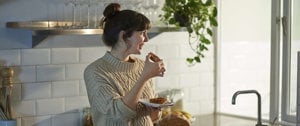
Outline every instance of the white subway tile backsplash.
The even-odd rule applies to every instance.
[[[79,79],[83,79],[84,68],[85,69],[87,65],[88,64],[67,64],[66,67],[66,79],[68,80]]]
[[[37,100],[37,115],[44,115],[55,114],[59,114],[65,112],[64,109],[64,99],[62,98],[54,98],[52,99],[45,99]]]
[[[81,122],[80,119],[81,119],[80,117],[80,113],[67,113],[65,114],[59,114],[52,117],[52,126],[83,126],[79,123]]]
[[[49,82],[46,82],[42,83],[28,83],[22,84],[22,99],[25,100],[38,99],[47,98],[51,98],[51,83]]]
[[[180,89],[182,89],[184,95],[183,96],[183,100],[184,98],[185,102],[189,102],[190,100],[190,95],[191,97],[190,93],[191,95],[190,91],[191,93],[190,88],[185,88],[184,86]]]
[[[34,66],[16,66],[18,67],[14,67],[14,83],[25,83],[36,82],[36,67]]]
[[[191,88],[190,91],[190,97],[189,95],[190,101],[203,101],[207,100],[214,99],[214,87],[212,86],[202,86],[204,87],[199,87]]]
[[[184,110],[192,114],[193,115],[207,115],[213,113],[214,113],[214,101],[212,100],[205,100],[196,102],[185,101],[183,106]]]
[[[165,74],[166,76],[170,74],[180,74],[180,67],[178,63],[178,62],[182,62],[181,61],[177,59],[178,60],[172,59],[168,59],[164,61],[164,64],[166,69]],[[177,64],[176,65],[172,63],[177,62]],[[183,70],[182,72],[184,72]]]
[[[11,64],[21,65],[19,66],[14,66],[15,75],[14,80],[13,100],[15,104],[16,115],[22,120],[21,126],[80,126],[80,113],[84,107],[90,106],[89,103],[83,75],[84,70],[88,64],[103,56],[109,48],[102,46],[100,47],[60,48],[43,48],[7,50],[0,50],[0,65]],[[190,49],[186,41],[188,36],[187,32],[170,32],[163,33],[153,38],[143,46],[142,55],[134,55],[140,58],[144,59],[148,52],[153,52],[160,56],[164,61],[166,70],[164,77],[157,77],[153,79],[154,80],[157,91],[167,90],[173,88],[180,88],[184,90],[184,110],[196,115],[202,114],[213,113],[214,104],[209,104],[214,100],[213,87],[214,82],[213,75],[214,69],[213,60],[213,54],[209,55],[201,64],[196,64],[195,66],[189,67],[185,60],[188,54],[190,54]],[[213,53],[213,48],[212,51],[207,53]],[[194,96],[197,98],[189,98]]]
[[[192,102],[184,101],[183,108],[186,112],[188,112],[193,115],[199,115],[200,107],[200,103],[198,102]]]
[[[21,61],[22,65],[39,65],[50,64],[50,49],[22,49],[21,52]]]
[[[20,50],[14,49],[10,50],[0,50],[0,66],[16,66],[21,64],[21,57]]]
[[[22,126],[51,126],[51,116],[42,116],[30,117],[26,117],[26,116],[22,118]]]
[[[144,60],[145,59],[147,54],[150,52],[152,52],[156,54],[161,58],[163,59],[166,57],[160,57],[162,56],[158,53],[157,52],[156,46],[148,44],[147,42],[143,47],[141,54],[142,55],[135,55],[135,56]],[[151,44],[151,41],[150,42]]]
[[[200,75],[199,78],[200,78],[199,81],[198,86],[202,87],[203,86],[214,86],[212,85],[214,82],[214,73],[212,72],[201,72],[198,74]]]
[[[166,61],[170,59],[174,59],[179,58],[180,54],[180,50],[178,45],[172,44],[160,44],[162,45],[157,47],[157,52],[160,56],[161,57],[166,60]],[[170,55],[171,54],[173,55]]]
[[[13,84],[11,98],[12,101],[18,102],[22,100],[22,96],[21,92],[23,92],[21,90],[21,88],[22,90],[21,85],[23,85],[18,83],[16,84],[17,83]]]
[[[79,94],[79,81],[54,81],[56,82],[52,82],[53,86],[53,97],[63,97],[74,96],[78,96]]]
[[[175,88],[179,88],[180,86],[179,79],[180,81],[180,76],[175,74],[170,74],[170,75],[166,73],[163,78],[156,78],[155,81],[156,79],[155,83],[158,85],[156,85],[156,89],[166,89]]]
[[[150,40],[148,44],[153,44],[157,46],[157,45],[161,46],[161,44],[172,44],[177,45],[184,44],[188,44],[188,40],[187,42],[189,35],[188,37],[188,32],[184,31],[182,32],[164,32],[155,37]]]
[[[208,72],[213,73],[215,69],[214,68],[214,61],[212,60],[204,59],[202,63],[201,61],[201,64],[197,64],[199,65],[198,68],[200,69],[196,70],[195,69],[192,71],[197,71],[203,73],[204,73]]]
[[[54,64],[61,64],[65,63],[63,64],[72,63],[78,63],[79,61],[79,49],[77,48],[52,48],[51,51],[51,63]]]
[[[181,75],[180,78],[180,85],[184,86],[185,87],[191,88],[198,87],[198,86],[200,83],[200,74],[194,73],[196,74],[190,73],[186,73],[188,74]]]
[[[105,54],[108,49],[107,47],[92,47],[88,48],[81,48],[79,49],[80,53],[79,55],[79,59],[81,63],[89,63],[101,57]]]
[[[180,56],[178,57],[184,58],[184,59],[188,57],[194,57],[195,55],[195,53],[188,44],[182,44],[184,45],[180,45]],[[204,58],[203,57],[201,61],[204,61],[209,59],[213,59],[214,57],[214,50],[213,52],[214,48],[213,47],[215,46],[211,45],[209,47],[208,45],[208,50],[206,51],[201,52],[203,53],[205,57]]]
[[[77,97],[66,97],[65,100],[65,111],[69,112],[72,111],[82,111],[83,108],[91,106],[89,104],[88,97],[86,96],[79,96]]]
[[[208,100],[203,100],[199,102],[200,109],[199,112],[198,116],[199,115],[208,115],[212,113],[214,113],[215,109],[215,105],[213,104],[215,104],[214,99],[210,99]]]
[[[41,66],[37,66],[37,81],[55,81],[64,80],[65,78],[65,65],[43,65]]]
[[[179,58],[177,59],[170,59],[165,61],[166,65],[166,74],[170,73],[173,74],[178,74],[195,73],[204,73],[209,72],[213,73],[214,67],[214,66],[213,62],[209,63],[198,63],[195,65],[191,65],[186,62],[186,58]]]
[[[190,57],[194,56],[195,52],[193,50],[192,51],[190,46],[186,44],[181,44],[183,45],[179,45],[180,50],[179,54],[180,52],[180,57],[184,58],[189,57]],[[187,41],[186,43],[188,43]]]
[[[35,116],[36,114],[36,101],[34,100],[28,100],[24,101],[18,102],[18,104],[16,104],[13,106],[15,113],[15,117],[30,116]]]

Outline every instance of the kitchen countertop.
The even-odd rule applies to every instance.
[[[255,126],[257,122],[257,120],[250,119],[239,117],[222,114],[210,114],[212,115],[194,116],[196,118],[194,122],[193,121],[192,126]],[[272,126],[293,126],[291,125],[283,125],[275,124],[273,125],[266,122],[261,122],[265,125]]]

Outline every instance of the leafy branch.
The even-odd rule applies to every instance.
[[[207,0],[204,2],[201,0],[166,0],[164,5],[162,9],[164,13],[163,15],[160,15],[162,21],[163,21],[169,24],[174,25],[178,27],[186,27],[187,30],[189,34],[189,44],[193,52],[195,52],[195,56],[193,57],[189,57],[185,60],[190,64],[201,63],[201,58],[202,60],[205,56],[203,52],[208,50],[208,45],[212,44],[211,39],[213,35],[213,31],[212,28],[218,26],[217,17],[217,8],[212,0]]]

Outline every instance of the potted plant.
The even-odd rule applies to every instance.
[[[175,25],[177,27],[185,27],[187,30],[189,34],[189,44],[191,48],[195,53],[195,57],[189,57],[186,59],[188,63],[193,64],[202,62],[201,61],[201,59],[205,57],[203,52],[208,50],[207,46],[211,44],[211,40],[213,33],[212,27],[216,27],[218,26],[217,17],[217,10],[216,6],[212,0],[165,0],[165,2],[162,8],[163,13],[160,17],[162,21],[167,23],[171,25]]]

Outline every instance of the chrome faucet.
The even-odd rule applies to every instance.
[[[258,118],[256,126],[266,126],[268,125],[263,125],[261,119],[261,97],[259,93],[260,92],[258,92],[255,90],[242,90],[244,91],[239,91],[235,92],[232,98],[232,104],[235,105],[236,103],[236,97],[240,94],[255,93],[257,95],[258,99]]]

